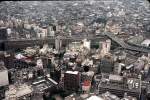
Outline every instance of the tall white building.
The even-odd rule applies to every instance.
[[[4,65],[4,62],[1,61],[0,64],[0,86],[5,86],[9,84],[8,75],[8,71]]]
[[[60,50],[62,46],[62,41],[60,36],[57,36],[56,40],[55,38],[55,48],[56,50]]]
[[[12,28],[7,28],[7,32],[8,36],[10,36],[12,32],[11,29]]]
[[[91,41],[86,39],[84,39],[83,42],[83,47],[85,47],[90,50],[91,45]]]
[[[38,68],[43,69],[43,63],[42,59],[38,59],[36,63]]]
[[[110,50],[111,46],[111,40],[109,39],[107,40],[106,41],[106,46],[107,54]]]
[[[47,32],[48,36],[55,36],[55,33],[52,27],[53,26],[49,26],[47,29]]]
[[[104,41],[100,41],[99,48],[100,46],[101,51],[101,55],[102,57],[109,53],[111,46],[111,40],[107,39],[109,40]]]

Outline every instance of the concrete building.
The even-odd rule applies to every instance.
[[[83,42],[83,47],[85,47],[90,50],[91,42],[90,40],[84,39]]]
[[[0,87],[3,86],[5,86],[9,84],[8,77],[8,71],[4,65],[4,62],[1,61],[0,64]]]
[[[62,46],[62,41],[60,36],[58,36],[57,38],[56,36],[55,43],[55,48],[56,50],[60,50]]]
[[[107,40],[105,41],[100,41],[99,48],[100,46],[101,52],[102,53],[100,53],[103,58],[106,54],[110,53],[109,52],[111,47],[111,40]]]
[[[40,69],[43,69],[43,64],[42,59],[38,59],[36,63],[36,67]]]
[[[107,73],[109,73],[113,72],[113,66],[114,68],[112,60],[109,58],[105,57],[101,59],[100,62],[98,69],[98,72]]]

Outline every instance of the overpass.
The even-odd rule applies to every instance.
[[[66,46],[69,43],[75,41],[80,41],[84,39],[84,38],[88,38],[86,39],[93,41],[98,41],[106,38],[106,37],[111,39],[113,41],[120,45],[123,48],[129,50],[140,52],[146,53],[150,53],[150,48],[146,47],[133,45],[128,43],[124,42],[125,41],[121,39],[114,35],[115,34],[110,33],[106,32],[108,33],[104,33],[104,36],[95,36],[79,37],[60,37],[60,38],[62,41],[62,45]],[[53,45],[55,45],[55,41],[56,37],[48,37],[46,38],[39,38],[23,39],[10,39],[2,41],[0,42],[4,42],[5,51],[6,50],[21,48],[25,48],[31,46],[37,45],[41,45],[41,46],[46,43]]]
[[[125,49],[135,51],[146,53],[150,53],[150,48],[147,47],[134,45],[124,42],[125,41],[121,39],[114,35],[115,34],[110,33],[106,32],[108,33],[104,33],[104,35],[111,39],[111,40],[115,42]]]

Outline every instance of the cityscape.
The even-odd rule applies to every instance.
[[[1,1],[0,4],[0,100],[150,100],[150,2],[147,0],[69,0],[65,1],[57,0],[53,0],[49,1]]]

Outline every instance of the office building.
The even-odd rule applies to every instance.
[[[80,78],[79,73],[78,71],[66,71],[64,75],[64,88],[67,90],[74,91],[78,91],[79,87]]]
[[[140,79],[130,78],[128,78],[126,79],[121,76],[112,74],[108,75],[110,74],[103,74],[102,77],[101,83],[100,81],[98,88],[99,86],[99,92],[100,94],[108,91],[113,94],[117,95],[117,96],[122,98],[124,95],[126,93],[131,96],[135,97],[139,100],[140,100],[141,91],[141,87],[140,83],[141,85]]]

